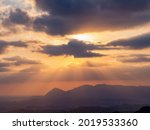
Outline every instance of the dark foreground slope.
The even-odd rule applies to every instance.
[[[44,113],[49,112],[57,112],[55,113],[64,112],[88,112],[86,113],[93,112],[99,113],[114,112],[135,112],[139,110],[144,106],[150,106],[150,87],[146,86],[140,87],[128,86],[120,86],[100,84],[101,85],[90,86],[92,85],[85,85],[69,91],[65,91],[56,88],[47,93],[45,96],[37,97],[29,97],[23,100],[15,101],[16,100],[11,101],[9,100],[5,101],[4,99],[0,100],[1,104],[0,108],[0,112],[40,112]]]
[[[141,108],[135,113],[150,113],[150,106],[145,106]]]

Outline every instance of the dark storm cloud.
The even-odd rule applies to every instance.
[[[72,56],[74,56],[76,58],[82,58],[93,57],[97,57],[104,56],[104,55],[97,53],[92,52],[92,51],[97,50],[99,50],[100,46],[98,45],[91,44],[87,44],[82,41],[74,40],[72,40],[67,43],[69,44],[64,45],[66,44],[60,45],[50,45],[44,46],[42,52],[49,55],[50,56],[59,56],[64,55],[69,56],[67,55]]]
[[[145,34],[134,37],[128,39],[124,39],[113,41],[110,43],[108,43],[108,45],[113,46],[120,46],[127,47],[133,49],[142,49],[150,47],[150,33],[146,34]]]
[[[25,42],[17,41],[10,41],[12,42],[4,41],[0,40],[0,53],[3,53],[7,48],[7,47],[11,46],[16,47],[27,47],[27,44]]]
[[[68,22],[68,24],[66,20],[66,22],[60,18],[56,18],[52,16],[49,16],[45,15],[41,17],[40,17],[35,20],[33,24],[33,29],[34,27],[35,31],[42,31],[47,33],[51,35],[63,35],[71,33],[71,31],[74,27],[75,26],[70,23],[72,22]]]
[[[94,12],[94,11],[98,12],[96,11],[113,11],[117,12],[120,11],[125,13],[132,12],[130,13],[134,12],[141,11],[149,9],[149,0],[129,0],[93,0],[62,0],[64,1],[56,0],[35,0],[37,5],[38,6],[44,10],[48,11],[55,15],[74,16],[90,14]]]
[[[48,34],[55,35],[63,35],[72,33],[83,32],[94,31],[111,30],[122,29],[131,27],[147,23],[150,21],[150,1],[148,0],[34,0],[36,1],[36,5],[41,9],[48,12],[50,14],[48,15],[37,18],[34,22],[34,26],[35,30],[47,32]]]
[[[27,12],[23,11],[20,9],[16,9],[12,11],[11,11],[8,18],[7,18],[3,21],[3,25],[7,26],[13,24],[26,25],[30,23],[31,22],[31,18],[28,16]]]

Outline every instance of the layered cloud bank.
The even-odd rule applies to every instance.
[[[13,90],[16,95],[21,92],[32,93],[36,92],[39,93],[43,90],[49,89],[55,85],[62,86],[63,90],[67,84],[70,88],[71,87],[78,83],[83,84],[89,83],[90,84],[97,83],[128,84],[141,85],[150,84],[149,78],[150,74],[150,30],[150,0],[14,0],[1,0],[0,3],[0,88],[1,94],[8,94]],[[63,87],[62,83],[66,84]]]
[[[81,0],[62,0],[64,1],[56,0],[35,0],[35,3],[36,7],[43,11],[47,12],[47,13],[38,17],[33,18],[29,16],[30,12],[26,12],[19,9],[14,10],[16,11],[11,11],[8,18],[5,22],[8,23],[23,24],[25,25],[31,23],[34,29],[34,30],[39,31],[45,32],[51,35],[63,35],[75,33],[88,32],[92,32],[108,30],[117,30],[129,28],[149,23],[150,19],[150,13],[149,15],[150,8],[150,4],[149,0],[131,0],[133,1],[125,0]]]

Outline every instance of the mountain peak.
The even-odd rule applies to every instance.
[[[58,88],[55,88],[53,89],[44,96],[57,95],[64,94],[65,91]]]
[[[52,92],[53,91],[58,92],[62,91],[61,92],[63,91],[64,92],[63,90],[58,88],[55,88],[50,91]]]

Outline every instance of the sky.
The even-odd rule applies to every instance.
[[[1,0],[0,3],[0,96],[16,96],[39,95],[43,95],[53,88],[60,88],[64,90],[69,90],[78,86],[88,84],[103,84],[132,85],[141,86],[150,85],[150,75],[150,0]]]

